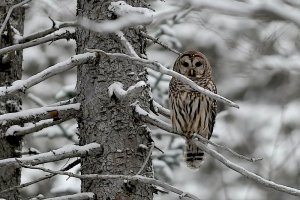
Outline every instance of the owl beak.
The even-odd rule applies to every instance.
[[[189,76],[194,77],[195,77],[196,74],[194,69],[191,69],[189,72]]]

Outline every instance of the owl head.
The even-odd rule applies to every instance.
[[[196,51],[187,51],[180,55],[175,62],[173,70],[177,72],[190,78],[206,78],[211,76],[212,70],[207,58],[206,59],[205,55],[200,52]]]

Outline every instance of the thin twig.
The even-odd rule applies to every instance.
[[[183,75],[176,72],[168,69],[161,64],[157,62],[148,60],[141,58],[133,57],[125,54],[119,53],[108,53],[102,50],[98,49],[87,49],[87,51],[92,52],[98,52],[96,53],[107,55],[107,56],[121,58],[139,62],[144,64],[148,67],[154,70],[170,76],[172,76],[187,84],[191,87],[197,91],[206,95],[216,100],[224,103],[230,106],[238,108],[240,107],[235,103],[221,96],[201,87]]]
[[[117,179],[133,181],[138,181],[147,184],[151,184],[162,187],[163,188],[167,190],[182,196],[183,197],[187,197],[194,200],[200,200],[199,198],[189,193],[185,192],[170,185],[166,183],[160,181],[153,178],[150,178],[139,175],[129,176],[131,175],[106,175],[92,174],[80,175],[69,172],[56,171],[44,168],[43,167],[31,166],[20,163],[21,166],[25,168],[43,170],[41,171],[47,172],[53,174],[65,175],[71,177],[73,177],[81,179],[104,179],[102,180]]]
[[[231,149],[227,147],[213,142],[199,135],[195,135],[198,139],[204,143],[208,143],[220,149],[227,151],[231,153],[237,157],[241,159],[248,160],[246,161],[254,162],[262,160],[264,158],[252,158],[252,157],[250,158],[240,154]]]
[[[0,29],[0,37],[1,37],[4,30],[9,19],[11,15],[13,10],[16,8],[20,7],[27,3],[31,1],[32,0],[26,0],[19,3],[14,5],[9,9],[5,19]],[[1,44],[1,40],[0,42]]]
[[[153,41],[153,42],[158,44],[174,53],[178,55],[180,55],[182,54],[178,51],[172,48],[165,44],[158,40],[160,39],[156,38],[155,38],[149,35],[144,32],[140,31],[142,32],[140,32],[142,36],[143,36],[149,40]]]
[[[41,31],[27,36],[20,39],[18,41],[19,44],[27,42],[40,38],[44,37],[60,29],[69,27],[73,27],[77,26],[76,22],[67,22],[59,23],[53,20],[49,17],[53,23],[53,26],[50,28],[46,30]]]
[[[68,31],[64,31],[66,32],[49,35],[45,37],[34,40],[21,44],[17,44],[0,49],[0,55],[2,55],[11,52],[24,49],[30,47],[45,43],[50,42],[51,42],[62,39],[67,39],[67,40],[75,38],[75,34]]]
[[[34,184],[42,181],[45,180],[49,179],[57,175],[55,174],[49,174],[51,175],[47,175],[43,177],[36,179],[36,180],[21,184],[4,190],[0,191],[0,194],[3,193],[9,192],[13,190],[21,189],[22,188],[27,187]],[[66,171],[73,168],[74,167],[79,164],[80,164],[80,159],[78,159],[73,162],[69,164],[65,167],[60,170],[62,171]]]
[[[151,156],[153,150],[155,146],[154,141],[153,143],[152,141],[151,146],[149,150],[148,154],[143,164],[140,169],[137,173],[136,175],[138,175],[143,171],[149,160]]]

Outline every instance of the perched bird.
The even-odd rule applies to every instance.
[[[215,123],[217,104],[215,100],[193,89],[187,84],[173,77],[170,82],[169,87],[169,94],[172,126],[174,130],[186,136],[185,159],[188,167],[196,169],[200,167],[205,153],[191,142],[193,134],[198,134],[207,139],[211,137]],[[197,51],[187,51],[180,55],[175,62],[173,70],[187,77],[192,80],[198,85],[215,93],[217,93],[216,87],[212,79],[212,69],[205,55]]]

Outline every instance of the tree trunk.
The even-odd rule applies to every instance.
[[[108,94],[108,87],[116,81],[123,83],[125,89],[139,81],[147,81],[146,72],[144,68],[133,63],[127,60],[121,60],[111,59],[106,56],[100,56],[97,62],[78,67],[78,78],[77,83],[78,99],[81,104],[82,114],[78,119],[80,134],[80,144],[82,145],[94,142],[102,144],[104,152],[101,156],[82,159],[81,174],[112,174],[135,175],[139,170],[147,156],[148,150],[139,147],[140,144],[148,145],[150,138],[142,123],[136,120],[133,115],[130,105],[136,101],[145,109],[148,110],[149,92],[149,88],[133,97],[129,97],[121,101],[115,98],[110,98]],[[152,186],[146,184],[130,182],[126,183],[122,180],[85,180],[82,180],[82,192],[93,192],[97,195],[97,199],[113,200],[138,199],[145,200],[153,198]],[[77,54],[83,53],[85,48],[90,48],[101,49],[108,52],[124,52],[124,48],[120,43],[118,37],[114,34],[108,34],[102,35],[78,28],[77,33]],[[78,0],[77,14],[79,18],[84,17],[100,22],[109,18],[109,14],[108,7],[111,1],[90,1]],[[138,54],[145,54],[145,48],[146,42],[138,35],[139,28],[124,30],[125,36],[133,46]],[[146,176],[153,176],[151,159],[142,174]],[[141,6],[140,0],[126,2],[134,6]]]
[[[22,69],[22,51],[17,51],[4,56],[0,56],[0,86],[10,86],[15,80],[21,79]],[[24,19],[24,8],[15,8],[8,22],[3,34],[0,37],[0,48],[11,45],[13,44],[14,38],[13,39],[14,33],[12,27],[18,30],[21,34],[23,33]],[[22,138],[18,137],[8,137],[0,139],[0,159],[3,159],[13,157],[20,157],[17,152],[21,150],[21,144]],[[0,191],[20,184],[21,171],[20,168],[10,167],[0,167]],[[7,95],[4,97],[0,97],[0,114],[15,112],[19,111],[21,108],[21,99],[19,95]],[[2,25],[8,11],[11,6],[21,2],[21,0],[7,0],[0,3],[0,24]],[[19,195],[18,191],[13,191],[6,193],[1,193],[0,196],[1,198],[10,199],[19,199]],[[0,129],[0,135],[6,131],[3,125]]]

